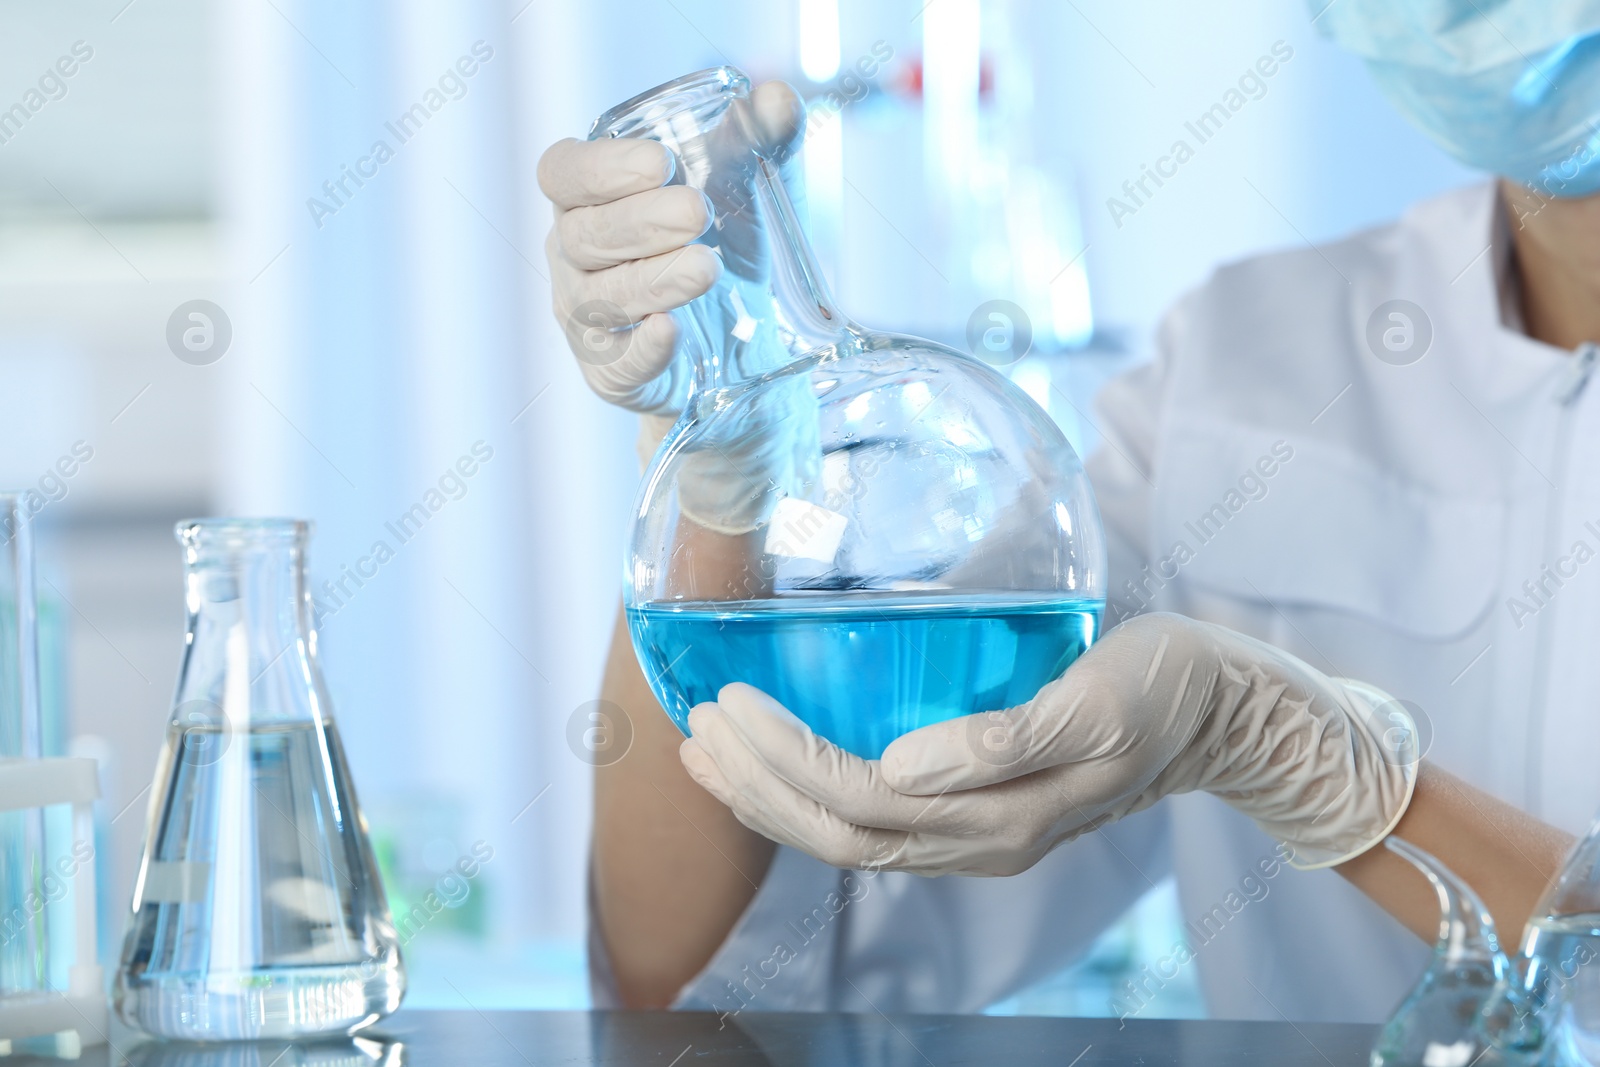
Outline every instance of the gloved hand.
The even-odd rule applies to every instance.
[[[718,201],[685,183],[673,153],[657,141],[631,138],[584,141],[568,138],[549,147],[537,168],[539,186],[554,205],[555,220],[546,242],[555,313],[589,385],[604,401],[655,417],[645,428],[658,442],[682,407],[693,372],[685,360],[676,358],[681,326],[669,312],[710,291],[726,268],[749,280],[765,276],[766,246],[758,212],[748,209],[750,190],[736,185],[712,189]],[[792,201],[800,202],[800,182],[792,148],[803,126],[804,108],[794,91],[782,82],[768,82],[754,89],[749,102],[759,138],[786,162],[779,168]],[[719,166],[719,145],[712,144],[705,167]],[[716,223],[715,238],[695,244]]]
[[[588,383],[602,399],[642,413],[637,448],[642,465],[655,453],[685,403],[695,368],[686,350],[742,379],[789,362],[766,286],[771,254],[754,193],[756,160],[743,133],[750,129],[765,155],[781,160],[779,171],[792,200],[799,199],[798,167],[791,149],[803,126],[804,108],[790,87],[773,81],[733,105],[749,114],[725,118],[704,136],[675,142],[676,154],[657,142],[629,138],[559,142],[548,150],[539,165],[540,185],[555,204],[555,224],[546,245],[554,291],[553,306]],[[795,417],[814,401],[797,378],[757,395],[739,420],[701,437],[679,460],[678,503],[681,513],[706,528],[727,534],[747,533],[764,521],[777,498],[814,478],[818,450],[814,422]]]
[[[1326,676],[1286,653],[1227,629],[1166,613],[1137,617],[1109,632],[1027,705],[933,724],[895,740],[879,762],[860,759],[817,737],[771,698],[747,685],[731,684],[692,711],[680,755],[688,772],[750,828],[837,866],[900,869],[923,874],[1011,875],[1026,870],[1056,846],[1177,792],[1211,791],[1292,848],[1295,867],[1337,865],[1387,837],[1411,800],[1418,760],[1414,725],[1399,704],[1372,686]]]
[[[632,410],[676,416],[687,390],[689,369],[673,359],[678,330],[669,312],[708,291],[722,273],[721,261],[709,246],[692,244],[712,223],[712,207],[705,194],[684,185],[666,185],[675,175],[674,155],[659,142],[640,139],[579,140],[567,138],[548,148],[537,169],[539,185],[554,207],[554,223],[546,241],[554,310],[587,383],[603,400]]]

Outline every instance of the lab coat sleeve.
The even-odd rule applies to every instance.
[[[1165,812],[1153,808],[1058,848],[1028,872],[1010,878],[924,877],[898,872],[838,871],[798,851],[781,847],[760,891],[713,960],[683,991],[673,1007],[736,1016],[745,1011],[978,1012],[1069,966],[1127,908],[1168,873]]]

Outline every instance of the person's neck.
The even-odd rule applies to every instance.
[[[1523,321],[1528,336],[1567,350],[1586,342],[1600,342],[1600,195],[1569,199],[1551,199],[1504,178],[1498,184],[1507,209],[1517,269],[1520,274]]]

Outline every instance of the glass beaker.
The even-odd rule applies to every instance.
[[[286,1038],[354,1032],[398,1007],[405,981],[398,944],[320,672],[304,564],[310,524],[293,520],[208,519],[179,523],[176,532],[184,551],[187,618],[186,650],[167,736],[155,777],[145,844],[114,996],[118,1013],[127,1024],[160,1036],[196,1040]]]
[[[746,681],[773,695],[820,734],[859,756],[875,759],[895,736],[931,722],[1021,704],[1064,670],[1098,634],[1104,603],[1104,550],[1097,512],[1081,464],[1058,427],[1029,397],[989,364],[929,341],[864,329],[845,318],[827,291],[780,176],[789,148],[771,142],[772,117],[761,114],[744,74],[723,66],[679,79],[626,102],[599,118],[589,136],[653,138],[673,151],[676,182],[702,190],[714,209],[714,224],[699,241],[715,249],[725,267],[714,289],[674,313],[694,374],[683,412],[651,462],[638,498],[625,574],[625,602],[635,649],[656,694],[681,730],[691,707],[731,681]]]

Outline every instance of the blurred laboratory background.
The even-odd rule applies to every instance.
[[[631,419],[589,396],[550,314],[543,245],[550,212],[533,179],[539,153],[616,102],[691,70],[725,63],[795,84],[813,105],[803,154],[810,228],[841,303],[864,321],[969,346],[970,327],[1030,330],[1031,354],[1009,370],[1085,450],[1095,443],[1090,394],[1104,376],[1145,356],[1163,308],[1220,263],[1262,250],[1320,241],[1393,217],[1414,199],[1471,179],[1389,111],[1356,61],[1323,41],[1296,0],[1195,4],[1166,0],[397,0],[0,0],[0,483],[38,491],[50,748],[101,759],[104,950],[114,963],[184,636],[176,519],[203,514],[284,514],[314,519],[311,565],[324,669],[395,913],[406,914],[474,847],[493,851],[474,881],[406,935],[412,1006],[571,1007],[588,1003],[583,942],[590,767],[581,744],[618,600],[626,519],[637,476]],[[1171,888],[1157,884],[1083,962],[995,1011],[1107,1014],[1121,985],[1185,935]],[[1204,1008],[1181,974],[1144,1014],[1194,1015]],[[182,341],[197,307],[215,332],[199,349]]]

